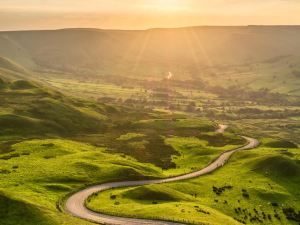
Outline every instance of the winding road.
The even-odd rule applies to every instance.
[[[67,201],[65,207],[65,212],[79,218],[85,219],[95,223],[113,225],[177,225],[182,223],[169,222],[152,220],[127,218],[112,216],[94,212],[90,210],[85,207],[85,200],[90,196],[95,193],[114,188],[122,187],[143,186],[141,185],[157,184],[166,183],[185,180],[198,177],[210,173],[223,166],[230,158],[237,151],[254,149],[259,145],[259,141],[255,139],[243,136],[243,138],[247,140],[248,144],[242,147],[228,151],[224,152],[213,162],[206,167],[198,171],[187,174],[169,178],[153,180],[137,181],[131,181],[115,182],[97,185],[89,187],[72,195]],[[218,133],[223,133],[227,127],[226,125],[219,125]]]

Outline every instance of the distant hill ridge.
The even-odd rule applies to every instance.
[[[181,67],[185,69],[200,71],[202,67],[213,66],[239,64],[251,62],[257,62],[284,55],[300,56],[300,26],[265,26],[223,27],[204,26],[200,27],[168,28],[162,28],[143,30],[110,30],[78,28],[56,30],[0,32],[0,55],[10,59],[29,69],[46,69],[77,73],[86,72],[95,72],[103,74],[117,74],[128,75],[135,73],[146,74],[146,70],[150,73],[157,70],[169,71],[173,68]]]

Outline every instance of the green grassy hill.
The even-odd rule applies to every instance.
[[[70,216],[62,212],[64,202],[69,194],[88,185],[112,181],[159,178],[187,173],[203,168],[224,151],[238,148],[246,143],[240,135],[255,137],[261,141],[261,146],[255,150],[236,153],[226,166],[206,176],[181,182],[110,190],[91,197],[87,203],[94,210],[117,215],[162,219],[193,224],[227,225],[254,224],[299,224],[299,213],[300,156],[299,152],[300,86],[300,26],[250,26],[245,27],[196,27],[172,29],[154,29],[142,31],[123,31],[88,29],[72,29],[45,31],[0,32],[0,224],[11,225],[91,225],[91,223]],[[216,133],[217,123],[230,125],[226,133]],[[165,79],[169,71],[175,76],[170,80]]]
[[[263,224],[268,225],[295,224],[299,224],[299,188],[300,182],[299,175],[300,171],[299,156],[299,149],[292,148],[284,150],[279,150],[263,147],[258,149],[247,152],[240,152],[234,155],[229,164],[212,174],[194,179],[180,182],[139,187],[122,188],[106,191],[92,197],[85,203],[93,210],[115,215],[143,218],[152,218],[175,221],[180,221],[190,224],[230,225],[235,224]]]
[[[105,128],[106,112],[105,106],[101,104],[95,105],[82,101],[69,98],[58,92],[39,83],[23,79],[30,76],[30,73],[8,60],[2,58],[1,62],[0,79],[0,124],[1,128],[0,135],[0,139],[15,138],[23,138],[32,136],[59,135],[67,135],[79,133],[99,132]]]
[[[267,88],[271,91],[300,96],[299,82],[300,64],[299,58],[300,54],[300,26],[248,26],[246,27],[194,27],[167,29],[155,29],[135,31],[84,29],[65,29],[61,30],[0,32],[0,53],[4,58],[0,58],[0,65],[4,63],[9,59],[26,68],[36,71],[43,71],[45,74],[38,74],[39,77],[56,78],[70,78],[74,80],[86,81],[93,78],[100,78],[106,81],[133,84],[131,79],[144,80],[155,80],[165,78],[171,71],[174,80],[194,80],[207,85],[227,87],[234,85],[253,88],[254,89]],[[60,74],[54,76],[54,72]]]
[[[182,77],[181,73],[185,72],[193,75],[202,71],[203,67],[243,64],[251,62],[258,62],[272,59],[277,57],[289,55],[299,55],[300,49],[299,39],[300,33],[300,28],[296,26],[250,26],[246,27],[195,27],[171,29],[154,29],[139,31],[130,31],[83,29],[72,29],[45,31],[0,32],[0,53],[5,56],[23,65],[31,68],[38,67],[55,70],[77,72],[98,72],[106,74],[142,75],[149,77],[163,77],[168,70],[174,72],[177,76]]]

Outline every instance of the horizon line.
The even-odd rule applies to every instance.
[[[29,31],[27,32],[34,31],[50,31],[71,30],[93,30],[114,31],[145,31],[159,29],[174,29],[195,28],[199,28],[204,27],[202,28],[208,27],[206,28],[212,27],[210,28],[225,27],[300,27],[300,24],[285,24],[287,25],[281,24],[277,25],[271,24],[254,24],[250,25],[251,24],[247,25],[200,25],[190,26],[160,27],[145,28],[137,29],[131,29],[113,28],[83,27],[76,27],[56,28],[52,28],[46,29],[48,28],[42,29],[22,29],[18,30],[14,29],[10,30],[0,30],[0,32],[16,32]]]

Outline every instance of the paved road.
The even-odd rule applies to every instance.
[[[155,184],[166,183],[185,180],[198,177],[210,173],[223,166],[235,152],[243,150],[249,150],[255,148],[259,145],[259,141],[255,139],[247,137],[242,137],[248,141],[248,144],[240,148],[224,152],[213,162],[206,167],[198,171],[191,173],[175,177],[168,178],[156,180],[134,181],[115,182],[92,186],[76,193],[71,196],[67,201],[65,207],[65,211],[73,216],[88,220],[97,223],[101,224],[118,225],[177,225],[181,223],[175,223],[169,222],[140,219],[123,218],[114,216],[110,216],[99,213],[96,213],[90,210],[85,207],[85,200],[94,193],[114,188],[121,187],[141,186],[142,185]],[[223,131],[228,127],[219,126]]]
[[[224,133],[225,131],[228,127],[228,125],[226,125],[220,124],[218,129],[215,131],[218,133]]]

